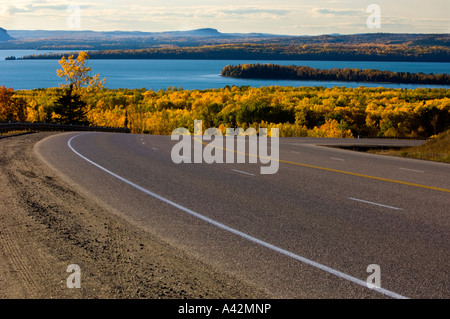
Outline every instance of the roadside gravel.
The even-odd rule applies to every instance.
[[[0,299],[137,299],[141,298],[158,299],[185,299],[264,298],[266,294],[237,279],[219,272],[211,266],[197,260],[120,218],[95,199],[84,195],[60,177],[40,160],[33,151],[34,144],[46,137],[57,133],[38,133],[0,139]],[[71,289],[67,288],[67,279],[72,273],[67,272],[67,266],[77,264],[81,270],[81,289]]]

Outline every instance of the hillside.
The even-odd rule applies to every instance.
[[[412,158],[419,159],[436,161],[441,162],[450,163],[450,130],[447,130],[431,139],[421,146],[416,147],[412,147],[399,150],[374,151],[378,154],[391,155]]]
[[[13,39],[8,33],[5,29],[1,28],[0,29],[0,41],[6,41],[13,40]]]

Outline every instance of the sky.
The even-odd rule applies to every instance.
[[[395,33],[450,33],[450,0],[444,0],[278,0],[274,1],[232,0],[209,0],[205,1],[169,0],[160,1],[146,0],[129,1],[117,0],[75,0],[71,1],[53,0],[0,0],[0,26],[7,30],[51,30],[142,31],[150,32],[191,30],[201,28],[214,28],[225,33],[248,33],[253,32],[292,35],[346,34],[380,32]]]

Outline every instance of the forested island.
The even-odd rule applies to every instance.
[[[321,69],[304,66],[288,65],[288,66],[273,64],[244,64],[235,66],[229,65],[223,68],[221,75],[225,77],[248,79],[265,79],[288,80],[334,81],[355,82],[379,82],[417,84],[427,84],[450,85],[450,74],[431,74],[403,72],[384,71],[372,69],[361,69],[351,68],[339,69],[335,68],[331,69]]]

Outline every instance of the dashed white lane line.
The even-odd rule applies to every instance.
[[[364,203],[378,206],[392,209],[397,210],[403,210],[403,209],[395,207],[382,204],[377,203],[364,200],[350,197],[347,198],[354,201],[362,202]]]
[[[346,161],[343,159],[334,157],[330,157],[330,159],[338,161]]]
[[[404,168],[402,168],[402,167],[398,169],[408,171],[420,173],[425,173],[424,171],[412,169]]]
[[[176,208],[188,214],[219,228],[224,230],[264,247],[318,269],[354,283],[390,297],[400,299],[408,299],[407,297],[386,289],[379,287],[372,287],[365,281],[342,272],[304,257],[281,248],[252,236],[209,218],[172,201],[148,190],[112,172],[79,153],[72,145],[73,138],[90,133],[81,133],[83,134],[76,135],[69,139],[68,146],[73,152],[84,160],[110,175],[119,180],[148,195]]]
[[[234,169],[231,169],[232,171],[247,175],[254,176],[255,176],[255,174],[249,173],[247,172]]]

